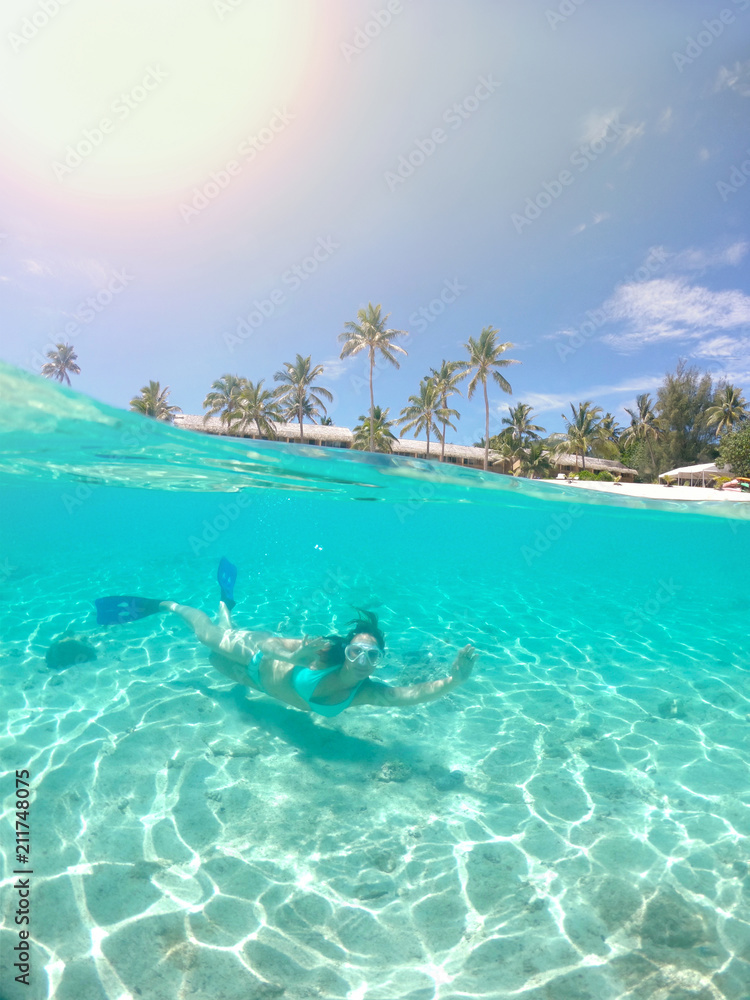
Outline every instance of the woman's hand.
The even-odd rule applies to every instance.
[[[303,638],[300,647],[294,654],[293,661],[295,665],[303,665],[308,666],[316,660],[321,652],[330,643],[323,637],[308,637]]]
[[[459,651],[451,668],[451,678],[459,684],[463,683],[470,677],[475,663],[478,656],[477,652],[471,644],[468,644]]]

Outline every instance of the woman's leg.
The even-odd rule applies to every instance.
[[[170,601],[163,601],[162,608],[178,615],[185,623],[191,627],[197,639],[213,651],[241,665],[247,665],[257,649],[257,642],[253,641],[252,634],[247,632],[239,632],[213,623],[207,614],[197,609]]]

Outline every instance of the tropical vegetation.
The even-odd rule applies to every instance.
[[[382,410],[380,406],[376,405],[372,415],[372,423],[370,415],[362,415],[358,418],[360,422],[353,430],[353,437],[352,448],[356,450],[386,453],[391,453],[393,442],[397,440],[391,429],[393,422],[389,420],[389,408]]]
[[[285,362],[282,369],[275,373],[274,378],[280,385],[275,397],[283,409],[284,418],[289,419],[293,417],[298,420],[300,429],[300,442],[303,438],[303,418],[307,417],[313,421],[318,416],[327,414],[324,399],[330,402],[334,399],[332,393],[325,387],[313,385],[314,381],[325,371],[323,365],[311,365],[311,356],[304,357],[298,353],[294,363]]]
[[[77,364],[77,356],[71,344],[57,343],[55,349],[47,352],[46,357],[51,359],[42,365],[41,374],[46,377],[71,385],[70,373],[80,374],[80,368]]]
[[[276,423],[284,420],[277,391],[263,389],[264,381],[262,378],[257,384],[245,379],[235,398],[231,400],[231,412],[228,407],[221,413],[221,419],[225,419],[228,425],[244,430],[254,423],[259,437],[276,437]]]
[[[746,401],[738,388],[731,385],[724,385],[717,393],[714,398],[714,405],[706,409],[707,424],[715,428],[716,433],[720,435],[731,431],[750,416]]]
[[[734,476],[750,478],[750,422],[745,421],[742,427],[725,435],[722,439],[719,450],[719,466],[729,465]]]
[[[370,432],[369,450],[374,451],[374,412],[373,373],[377,357],[399,368],[399,364],[393,352],[407,353],[404,349],[392,342],[395,337],[406,335],[405,331],[387,328],[386,325],[389,314],[382,316],[380,304],[374,306],[370,302],[366,309],[358,310],[356,321],[350,321],[344,324],[344,331],[339,336],[339,341],[344,343],[340,356],[343,359],[357,354],[361,351],[367,351],[369,366],[370,416],[369,426]]]
[[[152,418],[166,422],[173,422],[174,414],[181,411],[180,407],[167,403],[170,392],[169,385],[162,389],[159,382],[151,380],[148,385],[141,388],[140,395],[132,398],[129,405],[131,410]]]
[[[396,419],[390,419],[390,410],[375,403],[374,372],[384,364],[399,368],[398,356],[408,353],[393,341],[408,334],[387,325],[389,316],[371,302],[360,310],[339,336],[342,360],[364,352],[368,362],[370,407],[353,430],[352,448],[389,454],[397,440],[394,428],[399,425],[401,438],[409,432],[426,439],[426,456],[431,458],[433,443],[440,442],[439,461],[445,461],[447,429],[455,430],[461,413],[448,404],[461,393],[460,383],[468,378],[466,397],[470,400],[481,387],[484,406],[483,467],[537,479],[554,475],[563,455],[574,455],[579,478],[611,481],[619,466],[635,470],[637,481],[658,481],[659,474],[680,466],[713,461],[729,463],[736,475],[750,475],[750,409],[741,389],[722,380],[715,384],[711,374],[681,360],[652,392],[638,394],[633,405],[624,409],[631,423],[619,427],[616,416],[589,400],[569,403],[569,412],[563,413],[564,431],[547,435],[530,404],[522,401],[508,407],[494,436],[490,436],[490,386],[513,394],[503,369],[518,362],[506,356],[513,344],[499,341],[499,330],[485,325],[477,338],[467,337],[464,359],[444,359],[420,380],[418,391],[410,396]],[[205,420],[216,415],[229,432],[247,433],[252,427],[258,437],[275,438],[279,422],[295,420],[304,439],[304,421],[333,425],[326,406],[335,399],[323,382],[325,366],[297,353],[294,362],[285,362],[274,375],[275,387],[228,372],[213,382],[203,402]],[[181,408],[168,404],[169,388],[151,380],[130,403],[132,410],[169,422]],[[69,374],[80,372],[72,345],[58,344],[41,371],[48,377],[70,383]],[[616,463],[611,471],[594,462],[603,458]]]
[[[460,363],[465,375],[471,375],[466,395],[471,399],[478,387],[482,385],[485,406],[484,469],[488,469],[489,457],[489,399],[487,391],[487,382],[490,377],[505,393],[512,394],[512,388],[499,369],[519,362],[502,357],[506,350],[512,347],[511,343],[497,343],[498,330],[490,326],[483,328],[478,339],[470,338],[464,346],[469,354],[469,360]]]
[[[442,396],[434,379],[428,377],[421,381],[418,395],[409,396],[408,405],[404,407],[397,422],[404,425],[401,431],[401,437],[410,430],[414,430],[414,438],[423,432],[426,436],[426,457],[430,458],[430,438],[432,434],[440,439],[440,430],[437,424],[455,429],[449,418],[459,415],[455,409],[447,408],[442,405]]]

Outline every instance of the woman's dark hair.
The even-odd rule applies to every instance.
[[[361,609],[355,608],[359,616],[346,623],[353,627],[345,636],[334,634],[325,637],[330,644],[319,653],[319,660],[326,667],[342,665],[345,660],[345,648],[357,634],[365,633],[373,636],[378,646],[381,650],[385,648],[385,637],[378,624],[378,619],[375,613]]]

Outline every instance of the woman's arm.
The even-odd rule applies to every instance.
[[[463,684],[471,674],[478,654],[470,644],[458,652],[449,676],[438,680],[401,687],[388,685],[372,680],[362,686],[351,704],[355,705],[405,706],[430,702],[438,699]]]

